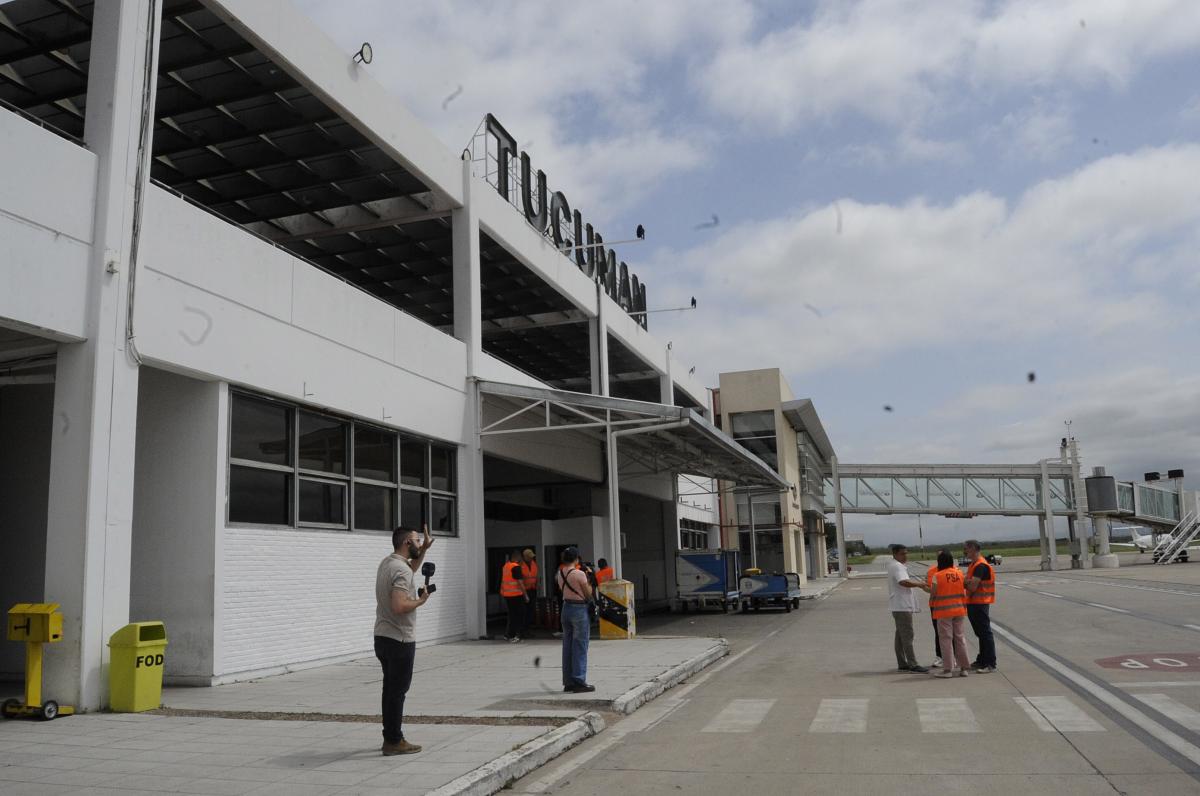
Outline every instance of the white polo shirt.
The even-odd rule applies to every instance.
[[[900,612],[919,613],[919,606],[915,589],[901,586],[900,582],[904,580],[912,580],[905,565],[893,559],[887,566],[889,597],[889,610],[893,612]]]

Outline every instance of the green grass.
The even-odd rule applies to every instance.
[[[1039,556],[1041,552],[1039,546],[1006,546],[1002,544],[995,546],[984,545],[983,554],[995,554],[1004,557]],[[909,561],[918,562],[931,562],[936,559],[937,553],[943,548],[939,547],[909,547]],[[848,556],[849,565],[863,565],[871,563],[877,555],[888,555],[887,550],[867,556]],[[1058,556],[1069,556],[1069,548],[1063,544],[1058,544]],[[962,554],[961,546],[949,546],[957,561]]]

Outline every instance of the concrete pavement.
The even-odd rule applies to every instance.
[[[728,650],[719,638],[647,635],[630,641],[592,641],[588,676],[598,689],[589,695],[562,694],[559,642],[550,639],[520,643],[464,642],[420,649],[406,709],[406,737],[426,747],[417,755],[385,758],[380,755],[379,698],[381,675],[376,661],[368,659],[211,688],[174,688],[165,690],[163,714],[96,714],[68,717],[51,722],[0,721],[0,792],[7,794],[111,793],[318,794],[436,793],[490,793],[604,728],[604,720],[593,709],[611,709],[614,702],[633,693],[651,700],[666,687],[712,663]]]
[[[885,587],[873,579],[854,580],[784,625],[736,642],[730,658],[665,696],[660,701],[514,784],[514,791],[532,793],[670,792],[719,793],[739,791],[874,794],[917,790],[992,794],[1179,794],[1200,792],[1200,741],[1200,673],[1174,666],[1173,671],[1103,667],[1097,660],[1145,651],[1200,651],[1200,631],[1182,627],[1200,596],[1200,567],[1122,569],[1111,581],[1092,581],[1093,573],[1033,573],[1010,580],[1003,575],[994,617],[1013,636],[999,640],[1000,672],[946,680],[895,671]],[[1072,584],[1033,584],[1052,594],[1077,589],[1081,602],[1029,593],[1015,581],[1044,578],[1072,579]],[[918,654],[927,663],[932,656],[933,635],[927,610],[916,618]],[[1135,612],[1178,624],[1174,627],[1135,616]]]

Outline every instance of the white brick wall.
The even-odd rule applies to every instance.
[[[223,605],[223,619],[216,631],[222,640],[215,676],[235,680],[237,675],[372,652],[375,604],[374,587],[377,564],[391,551],[390,535],[286,529],[225,528],[221,583],[218,589]],[[427,643],[462,638],[466,631],[465,574],[465,541],[438,536],[426,560],[436,562],[438,591],[417,614],[418,643]]]

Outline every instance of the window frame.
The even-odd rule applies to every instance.
[[[373,534],[391,533],[393,529],[359,528],[356,515],[357,484],[388,490],[392,501],[393,520],[398,525],[408,521],[401,511],[405,492],[419,495],[426,522],[432,520],[434,500],[449,501],[450,530],[430,530],[433,535],[452,538],[460,536],[458,476],[460,445],[413,435],[376,423],[366,422],[231,386],[229,390],[229,413],[226,430],[225,527],[333,531]],[[232,457],[234,404],[238,399],[264,402],[278,407],[289,413],[289,434],[287,459],[292,464],[282,465]],[[231,489],[234,466],[287,474],[291,477],[288,499],[288,519],[286,525],[238,521],[231,517]],[[346,472],[343,474],[300,468],[299,445],[300,416],[302,412],[327,418],[345,426],[346,442]],[[391,437],[394,482],[356,475],[356,433],[359,428],[369,429]],[[336,484],[343,487],[343,523],[302,522],[300,515],[300,489],[302,481]],[[402,453],[405,443],[421,445],[425,486],[404,485],[402,478]],[[449,465],[449,490],[432,488],[432,457],[435,447],[447,451]]]

